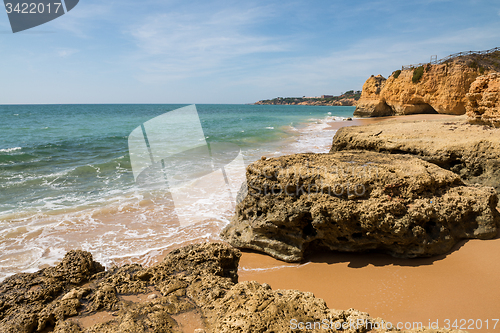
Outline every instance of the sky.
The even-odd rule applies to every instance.
[[[91,104],[96,103],[239,104],[277,97],[335,95],[350,90],[361,90],[363,84],[372,74],[386,77],[403,65],[429,61],[432,54],[441,58],[460,51],[485,50],[500,46],[500,0],[407,0],[361,1],[355,0],[263,1],[107,0],[81,0],[74,9],[53,21],[13,35],[6,12],[0,13],[0,104]]]

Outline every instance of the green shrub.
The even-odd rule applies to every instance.
[[[431,71],[430,70],[432,66],[429,62],[425,67],[425,72]]]
[[[485,70],[485,68],[481,66],[479,68],[479,72],[481,75],[484,74]]]
[[[414,69],[413,74],[412,81],[413,83],[417,83],[422,77],[424,73],[424,67],[422,66],[419,67]]]
[[[400,70],[395,70],[397,71],[393,72],[393,76],[396,80],[398,78],[402,71]]]
[[[478,65],[476,61],[472,61],[472,62],[468,64],[469,67],[475,69],[479,68],[478,67]]]

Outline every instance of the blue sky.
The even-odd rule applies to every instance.
[[[482,50],[500,46],[500,1],[465,0],[373,1],[224,1],[128,0],[110,1],[80,0],[79,4],[67,14],[51,22],[20,33],[12,34],[6,12],[0,15],[0,104],[20,103],[248,103],[279,96],[315,96],[361,89],[364,82],[371,74],[387,76],[403,65],[428,61],[434,53],[440,58],[459,51]]]

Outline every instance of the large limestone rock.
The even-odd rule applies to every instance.
[[[388,116],[393,114],[392,110],[380,97],[380,93],[386,82],[386,79],[381,75],[376,75],[378,76],[373,76],[368,79],[363,86],[362,93],[359,101],[358,101],[354,116],[362,117],[379,116]]]
[[[307,327],[307,323],[322,323],[321,328],[317,327],[307,332],[340,332],[361,333],[366,332],[372,327],[388,327],[381,318],[371,318],[368,314],[352,309],[343,311],[329,309],[323,300],[316,298],[313,294],[292,290],[273,290],[269,285],[252,282],[237,283],[237,269],[241,253],[227,244],[213,243],[191,245],[171,252],[160,264],[146,269],[138,265],[127,265],[104,272],[101,265],[93,261],[89,253],[78,251],[69,252],[60,265],[31,274],[19,274],[6,279],[0,286],[0,332],[11,333],[53,332],[58,333],[120,333],[124,332],[143,333],[147,332],[158,333],[172,332],[219,333],[290,332],[292,328]],[[451,331],[423,329],[417,332],[439,333]],[[371,332],[385,332],[385,329]]]
[[[500,73],[491,73],[491,74],[478,77],[471,85],[469,92],[466,96],[467,100],[466,110],[470,122],[476,124],[484,124],[499,128],[500,126]]]
[[[363,92],[354,115],[359,117],[394,115],[405,115],[423,113],[434,113],[460,115],[465,114],[466,96],[472,83],[480,74],[478,69],[470,67],[463,63],[451,63],[439,65],[427,65],[421,78],[417,83],[412,83],[413,70],[403,70],[396,79],[393,74],[386,80],[379,91],[371,89],[365,94],[365,87],[370,88],[373,84],[373,77],[368,79],[363,87]]]
[[[467,183],[494,187],[500,194],[500,130],[489,127],[472,125],[467,122],[466,117],[462,116],[454,120],[446,119],[427,120],[393,119],[369,125],[353,127],[344,127],[338,130],[333,139],[331,152],[350,150],[366,150],[380,152],[400,154],[411,154],[458,174]]]
[[[429,256],[446,253],[459,239],[474,238],[487,239],[496,236],[499,214],[495,209],[498,199],[494,189],[486,187],[466,186],[458,175],[410,155],[393,155],[362,151],[351,151],[326,154],[298,154],[254,162],[248,168],[247,175],[248,193],[244,200],[237,205],[235,215],[221,236],[233,246],[261,251],[279,259],[290,262],[302,260],[307,250],[325,249],[350,252],[357,251],[379,250],[397,257],[410,257]]]

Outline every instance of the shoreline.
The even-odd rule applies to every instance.
[[[498,319],[500,291],[496,286],[500,272],[500,232],[495,239],[461,241],[447,254],[428,258],[406,259],[398,259],[379,253],[347,253],[333,252],[311,255],[301,264],[283,262],[264,254],[243,250],[238,269],[238,282],[256,281],[263,285],[270,285],[273,290],[297,290],[303,293],[311,292],[316,297],[324,300],[329,308],[340,310],[355,309],[367,313],[374,318],[381,318],[392,323],[420,322],[424,328],[437,322],[440,328],[446,328],[448,318],[451,326],[455,320],[474,320],[474,326],[478,321],[485,325],[486,320]],[[402,122],[464,119],[463,116],[439,115],[410,115],[378,118],[356,118],[351,121],[337,121],[310,127],[311,131],[318,130],[332,132],[342,127],[373,124],[385,121]],[[175,243],[163,249],[151,250],[148,255],[150,260],[145,268],[155,266],[176,249],[189,244],[203,243],[207,241],[220,243],[217,225],[210,228],[211,237],[202,237],[186,242]],[[132,256],[115,258],[112,263],[120,265],[135,263],[142,263],[139,257]],[[489,332],[493,331],[485,327],[481,329],[466,327],[467,331]]]

